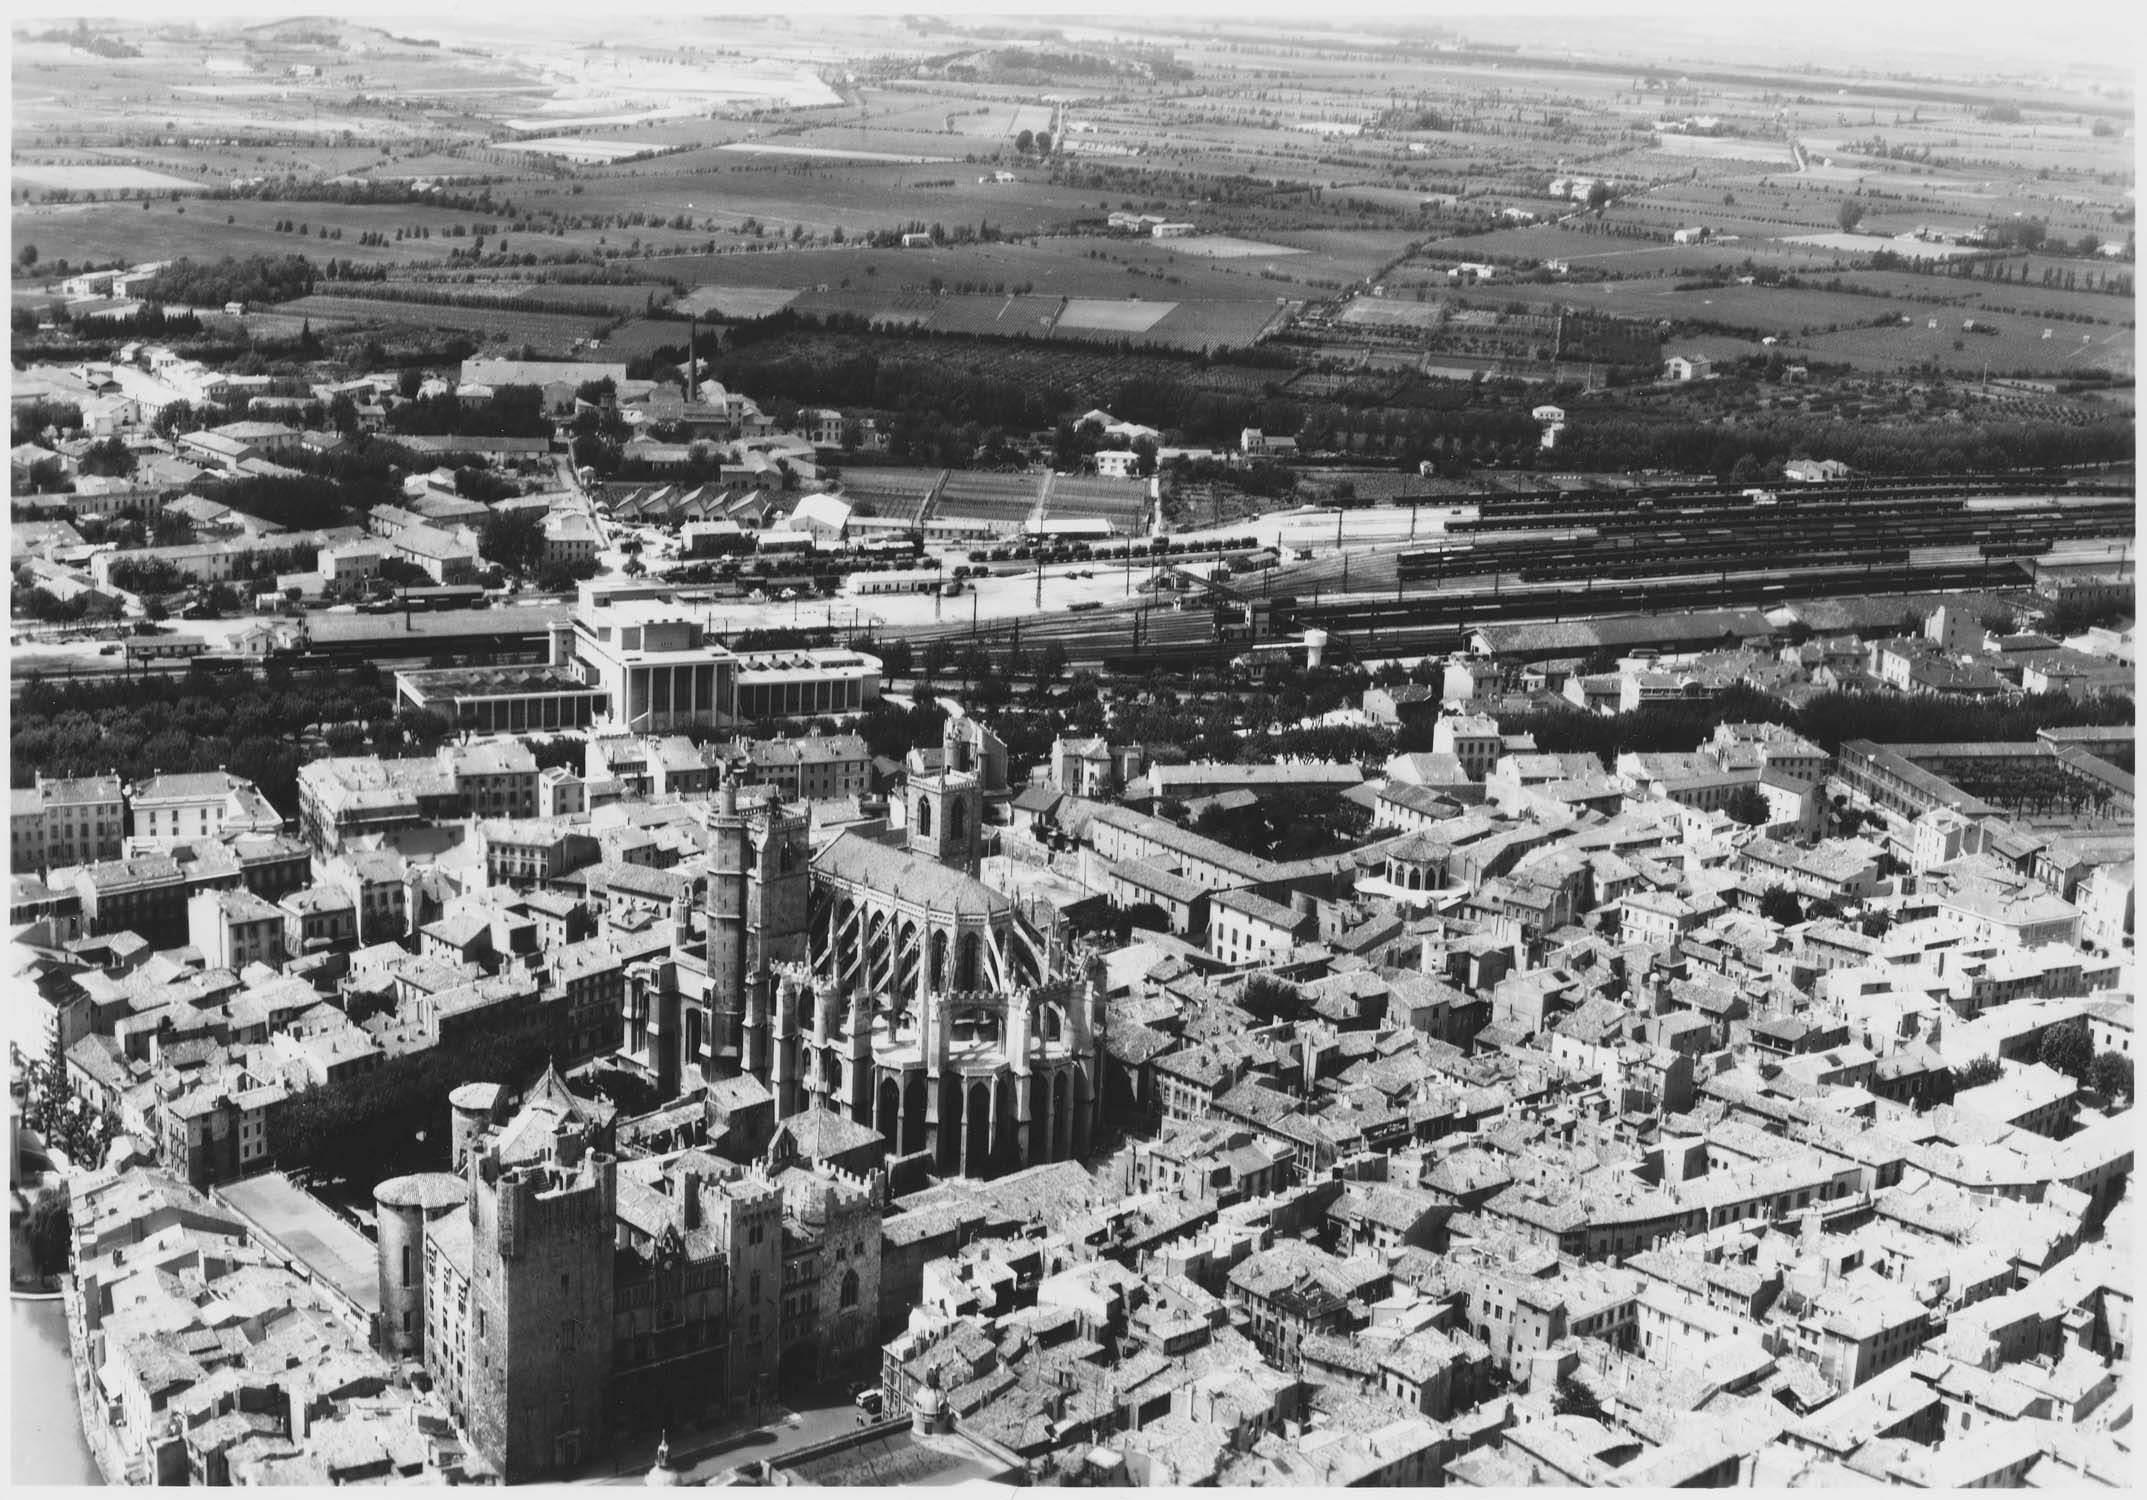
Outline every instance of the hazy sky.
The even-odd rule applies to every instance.
[[[745,0],[703,5],[688,1],[646,18],[692,29],[699,20],[783,18],[792,30],[840,42],[841,16],[927,14],[951,20],[1082,24],[1108,18],[1128,26],[1203,28],[1218,21],[1287,26],[1314,17],[1324,24],[1420,22],[1457,29],[1472,37],[1553,52],[1570,50],[1649,61],[1719,61],[1915,72],[1966,77],[2092,70],[2106,78],[2129,77],[2136,67],[2140,37],[2137,0],[2026,0],[1937,3],[1933,0],[1657,0],[1645,5],[1603,0],[1506,0],[1495,11],[1411,0],[1351,0],[1309,9],[1299,0],[1085,0],[1077,9],[957,0],[792,0],[776,10]],[[327,11],[306,0],[216,0],[199,6],[160,0],[81,0],[66,13],[150,21],[240,19],[249,23],[309,14],[338,14],[352,22],[445,35],[465,26],[492,39],[503,21],[528,41],[535,30],[576,39],[642,29],[584,0],[475,0],[430,10],[393,0],[366,14]]]

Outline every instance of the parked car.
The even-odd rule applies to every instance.
[[[879,1415],[885,1407],[885,1394],[882,1388],[874,1387],[859,1392],[854,1399],[858,1408],[868,1415]]]

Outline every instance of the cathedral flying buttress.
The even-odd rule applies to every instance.
[[[1079,1157],[1088,1151],[1100,1078],[1097,1061],[1103,1007],[1100,990],[1088,972],[1058,978],[1051,944],[1008,898],[918,853],[846,834],[813,860],[810,953],[814,981],[844,994],[870,996],[870,1005],[848,1007],[852,1018],[869,1016],[870,1046],[849,1042],[844,1111],[887,1137],[895,1156],[927,1150],[941,1175],[987,1176],[1042,1162]],[[861,1092],[869,1059],[870,1096]]]
[[[727,782],[711,812],[708,888],[698,927],[684,908],[673,912],[670,952],[629,971],[620,1056],[671,1098],[728,1078],[748,1075],[768,1087],[778,1120],[818,1108],[832,1111],[884,1135],[891,1158],[924,1154],[937,1175],[985,1176],[1089,1153],[1101,1083],[1099,1058],[1104,1015],[1099,963],[1068,954],[1012,900],[974,877],[976,778],[958,771],[914,778],[909,795],[920,804],[900,845],[847,832],[809,856],[805,822],[762,793],[744,798]]]

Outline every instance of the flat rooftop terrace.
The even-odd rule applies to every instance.
[[[215,1188],[212,1194],[241,1215],[259,1234],[318,1281],[334,1289],[371,1317],[380,1311],[376,1245],[320,1201],[297,1186],[284,1173],[272,1172]]]
[[[431,696],[456,696],[559,692],[603,692],[602,688],[589,686],[570,674],[547,666],[511,666],[408,669],[395,674]]]

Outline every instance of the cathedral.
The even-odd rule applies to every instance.
[[[893,1159],[924,1153],[937,1174],[982,1177],[1088,1153],[1099,1096],[1103,1009],[1099,966],[1072,957],[1015,901],[977,880],[987,778],[972,741],[951,723],[942,765],[907,778],[904,829],[874,839],[846,831],[813,856],[805,817],[785,809],[770,789],[724,784],[709,815],[709,880],[699,927],[683,901],[671,913],[671,949],[628,973],[621,1054],[654,1082],[665,1098],[744,1074],[768,1087],[778,1119],[823,1108],[880,1132]]]

